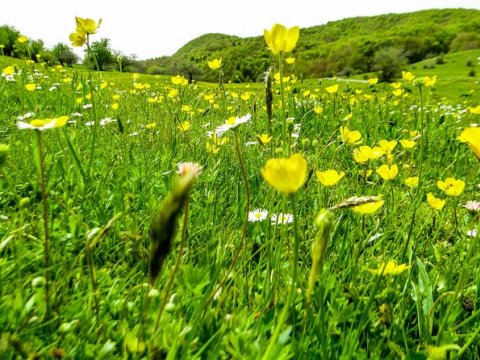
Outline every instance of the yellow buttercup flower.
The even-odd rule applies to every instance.
[[[28,37],[24,35],[22,35],[18,37],[17,40],[20,43],[24,43],[28,41]]]
[[[415,77],[411,72],[402,71],[402,79],[405,81],[413,81]]]
[[[5,75],[13,75],[15,72],[15,68],[12,66],[8,66],[6,67],[2,70],[2,74]]]
[[[289,57],[285,60],[286,62],[286,63],[290,65],[294,64],[296,59],[293,57]]]
[[[477,107],[470,107],[468,108],[469,112],[469,113],[476,114],[480,114],[480,105],[475,106]]]
[[[397,175],[398,173],[398,169],[397,165],[393,165],[389,167],[388,165],[383,165],[375,171],[382,177],[382,179],[387,181],[390,180],[394,179]]]
[[[436,81],[436,75],[432,76],[434,77],[425,76],[423,80],[424,85],[427,87],[433,87],[435,85]]]
[[[335,84],[325,88],[326,91],[330,94],[336,93],[338,91],[339,85],[337,84]]]
[[[179,124],[178,129],[183,132],[187,132],[191,127],[191,123],[188,121],[184,121]]]
[[[415,177],[409,177],[405,179],[405,183],[408,187],[413,188],[414,188],[418,187],[419,181],[419,177],[417,176],[413,176]]]
[[[470,148],[474,153],[480,161],[480,127],[470,127],[464,129],[459,137],[459,140],[468,144]]]
[[[30,92],[35,90],[36,88],[36,84],[32,83],[28,83],[30,84],[25,84],[25,88],[27,91],[31,91]]]
[[[402,139],[399,141],[403,148],[406,149],[412,149],[416,144],[416,142],[412,140],[406,139]]]
[[[267,45],[274,55],[278,54],[281,52],[287,53],[292,51],[295,47],[299,37],[299,27],[297,26],[288,29],[284,26],[280,24],[274,24],[270,31],[264,29],[264,38]]]
[[[171,77],[171,82],[175,85],[187,85],[188,83],[188,81],[184,76],[178,75]]]
[[[350,145],[355,145],[360,143],[361,142],[361,138],[362,136],[360,132],[356,130],[352,131],[347,127],[342,127],[344,126],[340,127],[340,133],[342,141]]]
[[[386,263],[379,264],[378,268],[376,269],[367,269],[372,273],[378,275],[382,275],[386,276],[391,275],[397,275],[402,273],[410,268],[410,266],[405,264],[398,264],[393,260],[391,260]]]
[[[69,38],[71,42],[74,47],[79,47],[83,46],[86,42],[86,34],[74,32],[69,35]]]
[[[207,61],[208,67],[213,70],[216,70],[220,68],[222,64],[222,60],[221,58],[219,59],[214,59],[211,61]]]
[[[367,80],[370,85],[374,85],[378,83],[378,78],[370,78]]]
[[[320,106],[315,106],[313,109],[313,111],[317,114],[319,114],[323,113],[323,108]]]
[[[367,215],[372,214],[378,210],[383,206],[384,202],[384,200],[378,200],[378,201],[366,203],[352,207],[352,210],[357,213],[364,215]]]
[[[101,20],[100,18],[97,24],[93,19],[77,17],[78,16],[75,17],[76,23],[76,32],[80,34],[90,35],[91,34],[95,34],[100,26],[102,22],[102,18]]]
[[[258,141],[261,145],[265,145],[271,142],[272,138],[272,137],[267,134],[260,134],[262,135],[257,135],[256,137]]]
[[[451,177],[447,177],[445,181],[438,180],[437,185],[438,188],[446,193],[446,195],[455,197],[460,195],[463,191],[465,186],[465,182]]]
[[[403,92],[403,89],[397,88],[399,89],[394,89],[392,92],[393,95],[396,96],[401,96]]]
[[[261,172],[266,181],[279,192],[288,193],[293,193],[300,189],[305,183],[307,176],[307,163],[302,154],[296,153],[287,158],[281,158],[268,160]]]
[[[435,210],[442,210],[445,205],[445,200],[444,200],[437,198],[431,193],[431,192],[427,194],[427,202],[430,207]]]
[[[395,146],[397,145],[397,141],[393,140],[389,141],[385,140],[380,140],[379,143],[381,149],[386,152],[390,152],[394,150]]]
[[[323,171],[317,171],[316,173],[317,179],[322,185],[327,186],[333,186],[336,184],[344,177],[345,173],[343,171],[339,173],[335,170],[332,169],[321,172]]]
[[[364,163],[368,161],[369,160],[375,160],[379,158],[385,154],[385,152],[379,147],[373,147],[373,148],[364,145],[354,150],[353,154],[354,158],[357,163]]]

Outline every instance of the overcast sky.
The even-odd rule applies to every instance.
[[[77,1],[57,0],[3,0],[0,9],[0,25],[11,25],[28,37],[43,40],[46,47],[51,47],[59,42],[70,44],[68,37],[75,29],[75,16],[104,20],[100,29],[91,39],[110,38],[112,49],[120,51],[126,55],[136,54],[138,59],[144,59],[172,54],[190,40],[207,33],[221,33],[243,37],[263,35],[263,29],[269,28],[275,23],[281,23],[288,27],[296,25],[306,27],[325,24],[326,22],[357,16],[367,16],[388,13],[401,13],[434,8],[455,8],[480,9],[480,0],[333,0],[329,1],[313,0],[241,0],[237,1],[219,0],[172,0],[168,1],[142,0],[123,1],[103,0],[81,0]]]

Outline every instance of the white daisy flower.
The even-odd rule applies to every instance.
[[[268,210],[264,209],[256,209],[251,211],[250,211],[248,215],[248,221],[251,222],[257,222],[262,221],[266,219],[268,215]]]

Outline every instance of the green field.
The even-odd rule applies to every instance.
[[[389,83],[371,84],[350,78],[297,80],[294,67],[285,66],[285,80],[250,84],[187,83],[186,78],[92,71],[29,63],[0,56],[0,358],[137,359],[382,359],[479,359],[480,347],[480,251],[480,164],[471,148],[458,139],[463,130],[480,123],[480,49],[444,55],[443,64],[432,58],[404,69],[416,77]],[[184,162],[196,162],[203,170],[193,175],[193,165]],[[352,78],[360,80],[375,78],[375,73]],[[433,85],[423,77],[438,77]],[[337,170],[339,179],[325,170]]]

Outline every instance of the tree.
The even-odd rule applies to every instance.
[[[380,49],[376,53],[374,59],[374,69],[379,72],[379,77],[381,81],[385,82],[389,82],[396,78],[400,73],[402,69],[407,63],[404,50],[399,48],[393,47],[388,47]]]
[[[33,40],[29,42],[30,52],[30,56],[32,60],[38,60],[36,55],[38,54],[42,55],[41,54],[44,50],[44,42],[41,40]]]
[[[13,56],[13,54],[15,43],[19,36],[20,36],[20,32],[12,26],[4,25],[5,26],[0,26],[0,44],[4,45],[3,52],[4,55],[9,56]]]
[[[51,50],[53,54],[62,65],[64,65],[71,66],[77,62],[78,58],[77,56],[69,46],[63,43],[58,43]]]
[[[114,51],[110,47],[110,40],[106,38],[103,38],[98,41],[94,42],[90,45],[90,52],[85,59],[85,63],[92,68],[97,68],[97,65],[100,71],[104,70],[105,66],[111,64],[116,64],[116,59],[114,55]]]

